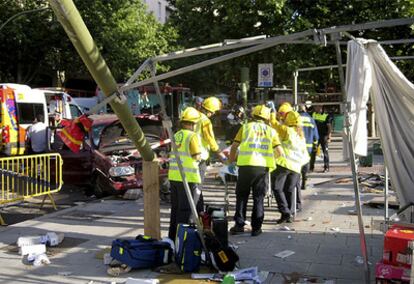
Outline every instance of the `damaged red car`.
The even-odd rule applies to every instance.
[[[118,118],[114,115],[103,114],[105,115],[94,115],[90,116],[93,122],[92,126],[80,152],[75,154],[68,149],[62,144],[60,149],[56,149],[62,156],[64,161],[63,168],[63,179],[65,183],[91,187],[95,195],[99,197],[111,194],[121,194],[130,189],[143,188],[142,163],[142,158],[140,154],[136,149],[134,143],[130,140]],[[170,141],[166,129],[163,128],[160,116],[144,114],[136,116],[137,121],[141,127],[148,142],[160,161],[160,174],[161,196],[168,195],[168,153],[170,149]]]

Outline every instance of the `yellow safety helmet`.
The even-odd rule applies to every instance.
[[[199,112],[199,111],[192,107],[187,107],[182,113],[180,120],[183,121],[188,122],[197,123],[201,116]]]
[[[281,113],[285,113],[285,114],[291,111],[293,111],[292,105],[290,103],[286,102],[284,102],[284,103],[280,105],[279,110],[277,112]]]
[[[284,122],[286,126],[298,126],[302,125],[302,121],[301,117],[299,113],[295,111],[290,111],[286,116]]]
[[[252,111],[251,115],[254,117],[259,117],[267,121],[270,119],[270,115],[271,111],[270,108],[269,108],[264,105],[256,105],[252,110]]]
[[[293,109],[290,103],[289,102],[285,102],[281,104],[278,110],[278,114],[283,120],[286,117],[287,113],[291,112],[292,110],[293,112]]]
[[[203,108],[212,113],[214,113],[221,109],[222,105],[221,101],[218,98],[214,97],[208,97],[203,101],[202,106]]]

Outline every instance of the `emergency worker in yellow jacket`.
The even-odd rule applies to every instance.
[[[220,150],[215,138],[213,127],[212,123],[210,119],[222,108],[222,104],[220,100],[215,97],[207,97],[202,103],[200,111],[199,109],[200,117],[197,123],[195,128],[195,132],[200,135],[201,141],[201,160],[199,165],[200,169],[200,173],[202,181],[204,180],[205,173],[207,165],[206,162],[209,158],[211,151],[217,154],[221,158],[219,159],[224,159],[224,155],[220,154]]]
[[[296,204],[292,204],[293,200],[293,194],[300,179],[301,167],[309,161],[309,155],[306,146],[306,142],[301,125],[301,118],[300,114],[294,111],[290,111],[286,116],[283,124],[273,121],[272,125],[276,130],[281,140],[281,144],[284,152],[284,155],[277,158],[276,161],[277,168],[272,174],[272,183],[273,189],[281,216],[277,223],[291,222],[291,211]]]
[[[273,124],[275,124],[278,120],[278,122],[283,123],[286,117],[289,112],[293,111],[293,109],[290,103],[288,102],[283,102],[279,107],[276,113],[274,106],[272,107],[272,111],[270,117],[270,123]],[[273,102],[272,103],[271,105],[273,105]]]
[[[189,107],[183,111],[180,122],[181,124],[181,129],[174,134],[174,139],[177,146],[177,150],[184,170],[185,176],[193,195],[196,191],[198,186],[201,182],[201,178],[199,170],[199,162],[201,159],[201,142],[198,135],[194,131],[195,126],[200,118],[199,112],[195,108]],[[173,151],[171,152],[168,176],[170,182],[171,198],[171,208],[169,232],[169,238],[174,240],[176,236],[177,223],[188,223],[191,215],[191,210],[185,191],[181,175],[179,171],[177,161]],[[203,211],[203,201],[201,197],[196,204],[198,212]]]
[[[276,131],[269,126],[268,123],[270,116],[270,109],[263,105],[258,105],[252,111],[252,120],[241,127],[233,141],[230,153],[229,162],[233,163],[236,159],[237,155],[238,178],[236,189],[236,208],[234,217],[235,225],[230,230],[230,234],[236,234],[243,233],[245,223],[247,207],[250,191],[253,193],[253,205],[251,221],[252,230],[251,235],[256,236],[262,233],[261,229],[264,217],[264,199],[268,185],[268,181],[267,176],[268,172],[275,169],[275,156],[283,155],[279,139]]]

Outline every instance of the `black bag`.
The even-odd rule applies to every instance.
[[[138,235],[135,240],[131,239],[117,239],[112,242],[111,257],[133,268],[153,268],[167,264],[171,262],[173,253],[172,249],[169,243],[156,240],[146,236]]]
[[[220,242],[223,247],[228,247],[228,221],[227,219],[217,218],[213,218],[211,228],[213,232],[216,237]]]
[[[226,272],[229,271],[233,271],[236,266],[236,264],[239,260],[239,256],[237,254],[232,248],[227,246],[223,246],[212,231],[206,231],[204,235],[206,246],[211,256],[213,266],[220,271]]]

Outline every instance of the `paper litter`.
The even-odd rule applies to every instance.
[[[286,250],[282,251],[274,255],[274,257],[282,258],[283,259],[292,255],[296,253],[295,252],[290,250]]]
[[[160,283],[158,279],[141,279],[131,278],[127,278],[127,282],[126,280],[125,284],[158,284]]]

